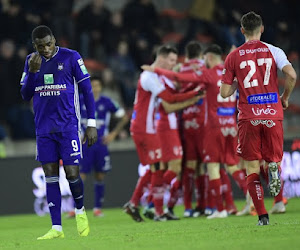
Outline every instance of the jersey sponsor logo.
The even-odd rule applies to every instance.
[[[86,74],[88,74],[88,72],[85,66],[86,65],[81,65],[80,67],[82,72],[83,72],[84,76]]]
[[[259,94],[251,95],[247,97],[248,104],[265,104],[274,103],[278,103],[278,98],[277,93],[269,93],[265,94]]]
[[[187,129],[193,128],[194,129],[198,129],[200,127],[199,124],[198,124],[196,119],[195,118],[191,120],[188,120],[184,121],[184,128]]]
[[[202,111],[196,106],[198,106],[202,105],[203,101],[201,98],[202,101],[201,104],[194,105],[185,109],[184,110],[183,112],[185,116],[186,115],[193,113],[199,113]]]
[[[40,97],[45,96],[59,96],[61,94],[60,91],[63,91],[67,89],[66,86],[66,84],[56,84],[54,85],[44,85],[36,87],[35,90],[36,93],[39,93]]]
[[[61,71],[64,69],[64,63],[58,63],[58,70]]]
[[[235,114],[236,108],[234,107],[224,108],[226,107],[219,107],[217,111],[217,115],[222,116],[231,116]]]
[[[251,54],[263,52],[269,52],[269,49],[267,48],[257,48],[255,49],[249,49],[243,50],[239,50],[239,54],[240,56],[244,56],[246,54]]]
[[[224,125],[230,124],[229,125],[235,124],[235,119],[233,117],[227,118],[221,118],[220,116],[219,120],[219,124]]]
[[[221,128],[221,131],[224,137],[228,137],[226,136],[230,135],[234,137],[238,136],[237,135],[237,131],[236,127],[225,127]]]
[[[272,120],[252,120],[250,121],[253,126],[256,126],[260,124],[267,126],[269,128],[270,128],[276,125],[276,123]]]
[[[252,108],[252,111],[255,116],[266,115],[276,115],[277,111],[275,109],[271,108],[272,107],[268,105],[267,108]]]
[[[54,83],[54,79],[53,74],[44,74],[44,84],[53,84]]]

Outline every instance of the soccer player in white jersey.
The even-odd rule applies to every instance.
[[[249,12],[241,17],[241,32],[245,35],[246,42],[227,56],[223,73],[222,82],[220,93],[223,98],[231,96],[237,89],[239,90],[238,115],[238,128],[239,144],[237,150],[238,154],[244,159],[247,171],[247,187],[259,217],[258,225],[269,225],[269,217],[264,205],[264,195],[259,176],[260,172],[260,168],[259,161],[263,159],[266,162],[264,170],[268,172],[269,180],[269,189],[272,196],[278,196],[281,187],[280,174],[280,165],[283,153],[283,129],[282,125],[283,115],[283,109],[287,108],[289,104],[289,98],[294,87],[297,77],[294,69],[281,49],[272,45],[260,41],[261,35],[264,29],[261,17],[253,12]],[[277,69],[281,70],[285,77],[285,82],[283,94],[279,95],[277,76]],[[233,82],[234,77],[237,77],[237,82]]]

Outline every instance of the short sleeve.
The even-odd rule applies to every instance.
[[[90,77],[90,76],[85,66],[84,62],[79,53],[75,51],[73,54],[73,59],[72,63],[73,67],[73,76],[74,76],[77,83],[81,82],[86,79]]]
[[[222,83],[223,83],[227,84],[232,85],[235,76],[234,63],[234,51],[228,55],[225,60],[224,68],[222,74]]]
[[[109,100],[108,103],[108,110],[113,113],[116,113],[119,109],[120,108],[118,103],[110,99],[107,100]]]
[[[152,92],[152,94],[157,95],[161,93],[165,88],[164,84],[162,83],[157,74],[145,71],[144,71],[141,76],[141,85],[144,90]]]
[[[276,47],[270,44],[264,43],[269,49],[276,63],[278,70],[279,68],[282,72],[282,68],[287,65],[289,65],[291,64],[288,60],[286,55],[284,51],[278,47]]]

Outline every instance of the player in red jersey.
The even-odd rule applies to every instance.
[[[238,117],[239,121],[238,125],[239,143],[237,150],[238,153],[245,161],[247,172],[247,186],[257,212],[259,217],[258,225],[269,225],[269,217],[264,205],[264,195],[259,176],[260,172],[260,167],[259,162],[262,158],[266,162],[265,167],[269,176],[269,189],[272,196],[278,196],[281,187],[280,174],[280,165],[283,153],[283,130],[282,126],[283,114],[283,109],[287,108],[290,95],[295,85],[297,76],[295,71],[288,60],[284,52],[279,48],[269,44],[260,41],[261,35],[264,29],[261,17],[253,12],[249,12],[241,18],[241,32],[245,35],[246,42],[227,56],[225,64],[220,92],[223,98],[230,97],[237,89],[239,90]],[[280,96],[278,88],[277,73],[278,68],[285,74],[285,82],[283,94]],[[233,83],[234,76],[237,78],[237,82]]]
[[[161,147],[156,133],[156,129],[154,120],[154,116],[157,105],[157,96],[169,103],[179,102],[184,101],[198,95],[198,89],[182,94],[174,94],[167,90],[159,78],[157,74],[150,72],[142,72],[138,83],[131,122],[130,132],[135,143],[140,162],[144,165],[150,164],[151,172],[146,173],[138,182],[136,188],[130,201],[124,205],[124,209],[135,221],[139,222],[143,221],[139,213],[138,205],[143,192],[143,188],[151,181],[151,189],[157,220],[164,220],[163,215],[163,195],[164,191],[163,186],[163,170],[160,169],[159,163],[161,160]],[[156,59],[153,65],[167,69],[171,69],[175,66],[177,59],[177,50],[170,46],[163,45],[157,50]]]
[[[175,111],[182,109],[199,101],[200,97],[196,95],[196,97],[189,99],[188,101],[182,102],[177,105],[173,104],[173,108],[170,109],[169,104],[162,100],[160,100],[160,103],[156,117],[157,119],[157,134],[159,138],[162,151],[162,163],[167,171],[164,174],[164,181],[166,185],[170,187],[170,197],[167,206],[165,210],[165,214],[168,220],[176,220],[180,219],[174,214],[174,207],[178,199],[179,193],[179,189],[181,185],[181,175],[182,157],[183,155],[181,142],[179,133],[177,115]],[[160,78],[165,85],[167,89],[168,89],[175,94],[177,92],[176,87],[177,89],[176,83],[174,83],[164,76],[160,76]],[[186,104],[184,106],[179,104]]]
[[[181,117],[183,144],[183,149],[185,161],[184,164],[182,186],[183,184],[183,194],[185,211],[184,212],[184,217],[197,217],[202,213],[204,213],[205,205],[204,199],[205,193],[205,172],[203,164],[201,164],[203,160],[203,131],[205,112],[205,104],[204,99],[199,100],[196,104],[187,108],[182,111]],[[202,51],[201,44],[197,41],[190,41],[185,48],[185,57],[186,55],[185,63],[180,68],[179,72],[184,73],[190,73],[195,71],[195,66],[199,72],[206,66],[202,57]],[[193,187],[195,186],[197,204],[195,210],[192,209],[192,201]],[[183,92],[195,87],[195,85],[199,85],[199,83],[188,83],[183,86],[182,90]]]

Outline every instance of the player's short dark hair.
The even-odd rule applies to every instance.
[[[196,41],[191,41],[186,45],[185,49],[185,53],[188,59],[192,59],[197,58],[201,55],[202,50],[202,46],[201,46],[200,42]]]
[[[178,53],[178,52],[177,48],[171,45],[163,45],[159,47],[158,48],[156,52],[156,56],[161,55],[166,56],[170,54],[171,53],[179,54]]]
[[[214,55],[222,56],[223,52],[220,46],[216,44],[213,44],[209,46],[204,50],[204,54],[211,53],[216,54]]]
[[[246,33],[251,34],[258,28],[263,24],[261,16],[252,11],[243,15],[241,19],[241,25],[243,29],[244,29]]]
[[[49,35],[50,35],[52,38],[53,34],[51,30],[48,26],[42,25],[38,26],[32,31],[32,41],[35,41],[36,38],[40,39],[44,38]]]
[[[90,77],[90,80],[91,82],[95,80],[100,82],[100,85],[103,86],[103,82],[102,78],[98,75],[94,75]]]

